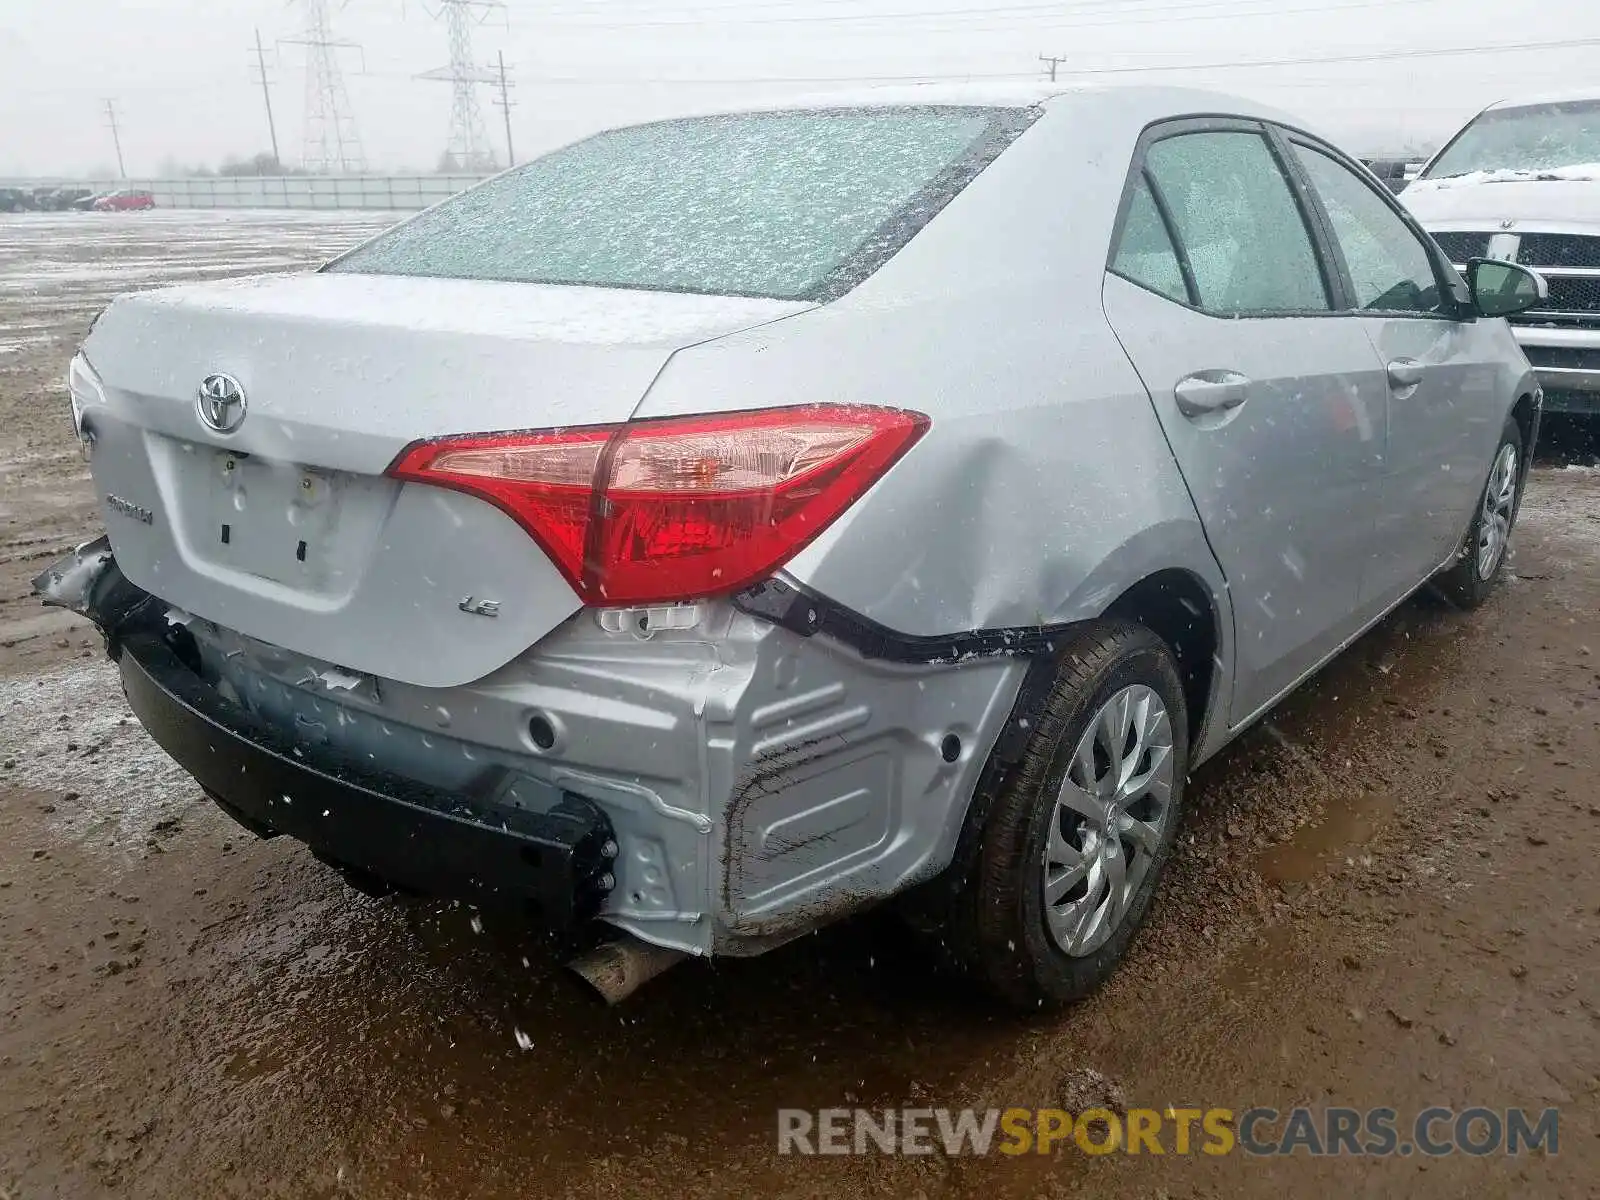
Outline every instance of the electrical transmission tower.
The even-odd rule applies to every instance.
[[[452,105],[450,127],[443,163],[447,170],[477,173],[495,170],[497,163],[487,135],[477,91],[478,84],[499,82],[501,76],[476,64],[472,46],[472,26],[482,23],[497,11],[503,14],[505,7],[501,0],[436,0],[439,10],[430,14],[445,21],[448,36],[450,61],[448,66],[424,73],[420,78],[447,81],[452,84]]]
[[[303,166],[310,172],[358,173],[366,169],[365,158],[337,55],[341,48],[361,49],[358,43],[336,40],[330,35],[329,0],[300,0],[306,10],[307,24],[302,36],[284,41],[306,47],[306,90],[305,131],[302,155]]]

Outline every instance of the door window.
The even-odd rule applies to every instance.
[[[1421,240],[1395,211],[1366,181],[1338,160],[1314,148],[1296,142],[1293,147],[1327,213],[1350,276],[1354,308],[1366,311],[1437,314],[1449,312],[1430,254]]]
[[[1118,274],[1167,298],[1186,303],[1191,301],[1176,249],[1146,180],[1141,176],[1132,195],[1112,269]]]
[[[1174,232],[1191,267],[1200,308],[1229,317],[1330,311],[1329,294],[1312,238],[1292,189],[1265,137],[1254,132],[1217,130],[1177,135],[1154,143],[1147,153],[1146,170],[1172,217]]]

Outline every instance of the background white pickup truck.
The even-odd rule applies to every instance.
[[[1475,256],[1515,261],[1537,269],[1549,282],[1549,299],[1537,308],[1512,319],[1513,330],[1545,388],[1545,412],[1600,416],[1600,91],[1503,102],[1481,112],[1447,143],[1400,197],[1459,267]]]

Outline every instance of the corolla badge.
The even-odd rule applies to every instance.
[[[246,416],[247,400],[243,387],[234,377],[220,372],[205,377],[198,390],[196,405],[199,418],[209,428],[220,433],[231,433],[241,425]]]
[[[105,498],[107,506],[114,511],[145,525],[153,525],[154,514],[150,509],[127,500],[114,494],[108,493]]]

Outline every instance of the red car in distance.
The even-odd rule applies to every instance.
[[[122,189],[97,198],[91,206],[96,211],[126,211],[154,209],[155,203],[152,195],[149,191]]]

